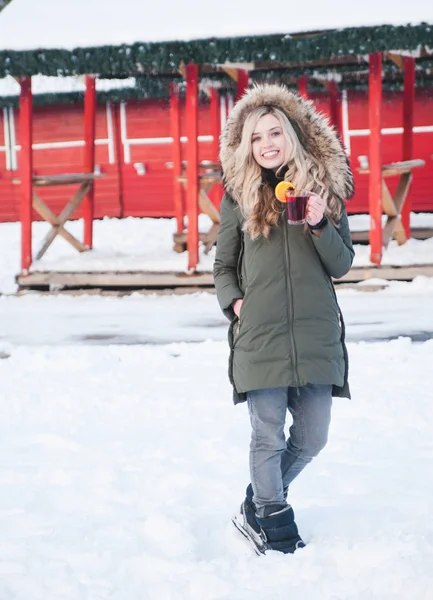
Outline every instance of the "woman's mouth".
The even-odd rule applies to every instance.
[[[262,154],[262,158],[267,159],[271,159],[275,157],[279,154],[279,150],[273,150],[271,151],[267,151],[263,153]]]

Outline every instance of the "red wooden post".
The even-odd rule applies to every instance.
[[[27,77],[19,78],[21,89],[19,107],[20,129],[20,151],[19,166],[21,185],[21,203],[20,207],[21,229],[21,270],[23,274],[27,274],[32,262],[32,204],[33,182],[32,127],[32,95],[31,78]]]
[[[307,85],[308,87],[308,76],[303,76],[298,79],[298,91],[299,95],[300,95],[307,99],[309,99]]]
[[[343,126],[342,123],[342,111],[341,94],[339,90],[336,82],[332,81],[327,83],[327,86],[329,94],[329,110],[330,116],[332,123],[335,127],[341,139],[342,139]]]
[[[249,85],[249,75],[248,71],[241,69],[237,69],[237,84],[235,101],[239,100],[244,93],[247,89]]]
[[[171,132],[173,140],[173,170],[174,192],[174,209],[177,226],[176,230],[178,234],[182,234],[184,230],[184,217],[183,194],[183,188],[182,184],[177,178],[181,176],[182,172],[181,146],[180,121],[180,107],[179,90],[177,85],[173,83],[170,86],[170,106]]]
[[[219,91],[215,88],[210,88],[210,110],[211,130],[211,134],[213,137],[211,155],[213,161],[218,163],[219,157],[219,138],[221,130],[221,121],[220,98]]]
[[[119,216],[119,218],[124,218],[124,206],[123,191],[124,187],[123,176],[123,164],[124,164],[122,139],[121,130],[120,103],[116,102],[111,104],[114,137],[115,159],[118,181]]]
[[[414,115],[415,89],[415,59],[411,57],[404,57],[404,80],[403,103],[403,160],[411,160],[413,157],[413,137]],[[401,219],[407,238],[410,238],[411,233],[410,228],[410,217],[411,205],[409,194],[405,201],[401,214]]]
[[[95,162],[95,137],[96,115],[96,76],[92,75],[86,75],[86,86],[84,102],[84,118],[85,122],[84,127],[84,138],[85,142],[84,161],[84,173],[93,173]],[[93,229],[94,207],[94,183],[92,182],[90,189],[83,202],[84,234],[84,245],[91,249],[93,245]]]
[[[213,138],[211,150],[211,160],[216,163],[219,163],[219,138],[221,130],[221,121],[220,98],[219,91],[215,88],[211,88],[210,93],[210,109],[211,133]],[[214,185],[210,191],[209,195],[213,203],[217,206],[219,206],[221,199],[221,186]]]
[[[381,264],[382,252],[382,163],[381,140],[381,115],[382,93],[382,55],[378,53],[369,54],[369,90],[368,94],[369,108],[369,126],[370,130],[369,143],[369,167],[370,171],[369,180],[369,201],[370,223],[369,242],[370,240],[370,259],[373,264]]]
[[[198,80],[199,72],[198,65],[191,63],[186,66],[186,114],[187,136],[188,140],[187,145],[187,205],[188,227],[187,239],[188,259],[188,270],[195,270],[199,260],[198,251],[198,244],[199,240],[198,231],[198,195],[199,191],[198,176]]]

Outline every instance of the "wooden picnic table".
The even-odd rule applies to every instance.
[[[199,232],[199,239],[205,246],[205,253],[207,255],[217,240],[218,232],[220,221],[220,213],[209,197],[209,193],[213,185],[222,183],[222,172],[219,164],[211,161],[202,161],[199,165],[200,172],[198,178],[199,187],[198,202],[201,211],[209,216],[212,222],[211,228],[206,232]],[[183,252],[186,248],[187,231],[173,234],[174,246],[175,251]],[[182,162],[183,173],[175,178],[180,182],[185,190],[187,189],[186,160]],[[173,163],[166,163],[167,168],[173,168]]]
[[[400,217],[413,177],[413,169],[425,166],[425,161],[421,159],[414,159],[412,160],[400,161],[382,165],[382,198],[381,196],[383,210],[387,217],[383,230],[383,246],[386,248],[393,236],[400,246],[408,240]],[[392,176],[399,176],[398,184],[393,198],[385,179]],[[370,174],[369,165],[357,168],[360,174]]]
[[[91,188],[92,184],[94,180],[103,176],[102,174],[88,173],[72,173],[68,174],[48,175],[34,175],[32,179],[33,188],[38,187],[43,187],[78,184],[79,188],[58,216],[53,212],[33,189],[32,198],[32,206],[44,220],[51,224],[51,229],[46,236],[39,251],[36,256],[37,261],[43,256],[58,234],[61,236],[80,252],[88,251],[88,247],[78,240],[64,228],[65,223],[72,215],[79,206]],[[12,184],[21,184],[20,178],[12,178]]]

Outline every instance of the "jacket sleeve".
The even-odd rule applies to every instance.
[[[346,210],[343,208],[342,216],[340,220],[338,229],[329,221],[322,231],[321,235],[317,236],[311,233],[315,247],[329,275],[336,279],[343,277],[350,269],[353,263],[354,253]]]
[[[217,241],[216,254],[213,271],[214,276],[214,280],[218,301],[223,312],[229,320],[233,319],[234,315],[232,304],[236,299],[243,298],[243,294],[240,289],[237,272],[237,268],[241,246],[241,239],[242,233],[239,221],[235,213],[235,206],[233,202],[226,194],[223,198],[220,208],[220,222]]]

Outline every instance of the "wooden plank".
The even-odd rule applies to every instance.
[[[201,185],[206,186],[216,183],[222,183],[222,177],[220,172],[213,174],[199,174],[198,179]],[[186,187],[187,181],[187,175],[182,175],[175,178],[180,182]]]
[[[168,273],[134,272],[85,272],[81,273],[75,272],[32,272],[24,277],[20,275],[16,279],[20,287],[45,286],[86,287],[138,287],[147,288],[195,286],[213,286],[213,274],[208,272],[201,273],[197,272],[192,274],[167,272]]]
[[[406,232],[404,227],[400,216],[397,220],[397,221],[394,227],[393,236],[399,245],[402,245],[408,241],[408,239],[406,235]]]
[[[213,223],[218,225],[220,222],[220,214],[218,210],[215,206],[210,200],[206,193],[203,189],[200,189],[199,194],[199,205],[203,213],[207,214],[209,216]]]
[[[393,176],[404,173],[409,172],[414,168],[417,168],[425,166],[425,161],[421,159],[412,159],[414,160],[402,161],[396,162],[382,165],[382,176],[384,177]],[[356,170],[361,174],[370,174],[370,168],[360,167]]]
[[[219,228],[219,224],[215,223],[214,223],[206,235],[205,246],[205,254],[208,254],[217,241]]]
[[[394,236],[400,246],[407,241],[406,231],[401,220],[401,212],[405,202],[413,176],[411,172],[401,174],[394,198],[391,201],[394,208],[394,215],[388,217],[388,218],[383,231],[383,243],[386,248],[393,236]],[[383,182],[384,186],[387,188],[384,181]]]
[[[382,178],[382,203],[383,209],[385,214],[391,217],[396,217],[398,214],[395,204],[388,187],[385,181]]]
[[[34,175],[32,179],[34,187],[43,187],[78,184],[104,177],[104,174],[84,173],[71,173],[69,174],[47,175]],[[12,184],[19,185],[21,182],[21,178],[17,177],[11,178]]]
[[[359,267],[353,268],[342,278],[335,280],[336,283],[343,282],[355,282],[364,281],[373,278],[388,280],[406,281],[410,281],[416,277],[419,276],[433,277],[433,264],[427,264],[425,265],[391,266],[383,266]]]
[[[81,273],[75,272],[39,272],[35,271],[25,275],[20,274],[15,279],[21,288],[55,287],[76,288],[84,287],[95,288],[140,288],[145,289],[149,288],[170,289],[186,287],[214,287],[213,280],[213,274],[209,272],[196,272],[192,274],[169,272],[102,272],[85,272]],[[338,285],[342,283],[354,283],[368,280],[372,278],[387,280],[409,281],[418,276],[433,277],[433,263],[424,265],[394,266],[373,266],[352,268],[344,277],[333,281]]]
[[[411,238],[420,240],[424,240],[429,239],[433,237],[433,228],[411,228]],[[369,233],[366,229],[365,231],[355,231],[351,232],[351,238],[353,243],[367,244],[369,239]]]

